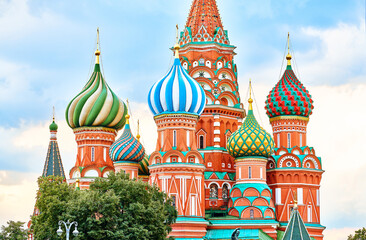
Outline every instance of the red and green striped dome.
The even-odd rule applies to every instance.
[[[314,109],[313,102],[311,96],[302,83],[297,78],[290,64],[291,56],[287,56],[289,62],[287,67],[282,77],[276,85],[270,92],[267,98],[265,107],[267,116],[271,118],[279,116],[294,115],[298,116],[309,117],[312,113],[313,107]]]

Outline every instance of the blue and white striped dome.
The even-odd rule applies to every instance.
[[[148,102],[150,109],[155,116],[160,114],[169,113],[187,113],[200,115],[204,109],[206,101],[206,97],[203,89],[186,71],[181,64],[179,58],[175,58],[174,63],[167,75],[153,85],[148,96]]]

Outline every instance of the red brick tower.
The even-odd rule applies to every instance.
[[[150,174],[149,183],[156,185],[169,196],[173,198],[174,203],[178,212],[178,218],[172,228],[171,236],[178,238],[200,239],[206,235],[206,228],[208,223],[204,218],[205,214],[204,203],[204,171],[205,169],[203,157],[197,150],[196,139],[195,135],[197,122],[205,106],[205,95],[204,91],[201,87],[183,68],[179,59],[179,44],[175,44],[175,59],[173,65],[166,76],[153,85],[149,93],[148,100],[149,106],[154,115],[154,119],[157,126],[158,137],[155,151],[150,155],[149,162],[149,168]]]
[[[221,210],[227,208],[228,191],[235,182],[235,175],[234,160],[227,152],[225,148],[227,140],[233,132],[237,130],[245,116],[245,111],[240,101],[238,89],[236,64],[234,62],[235,46],[230,45],[227,32],[223,27],[215,0],[194,0],[192,4],[185,28],[181,33],[179,42],[181,46],[180,53],[180,58],[182,65],[189,73],[202,87],[205,91],[206,97],[206,106],[200,118],[196,127],[196,136],[197,146],[200,152],[204,154],[206,170],[205,175],[205,193],[206,197],[205,206],[206,209]]]
[[[313,101],[310,94],[297,78],[292,69],[291,62],[291,58],[290,51],[287,56],[287,67],[282,77],[267,97],[266,104],[266,108],[273,130],[274,139],[276,147],[274,153],[267,163],[267,178],[268,186],[272,189],[275,201],[276,213],[277,219],[280,223],[280,230],[285,230],[290,218],[291,211],[294,205],[296,198],[298,202],[298,210],[304,221],[310,235],[316,239],[323,239],[322,233],[325,227],[320,224],[320,202],[319,191],[321,178],[323,173],[321,159],[315,155],[315,150],[311,147],[307,146],[306,138],[308,121],[313,109]]]

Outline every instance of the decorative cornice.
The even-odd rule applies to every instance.
[[[114,128],[100,127],[81,127],[77,128],[74,128],[73,130],[76,135],[76,133],[87,132],[105,132],[112,133],[116,135],[117,135],[117,130],[113,129]]]
[[[283,115],[285,116],[280,116],[274,117],[269,119],[271,123],[275,121],[282,120],[300,120],[308,122],[309,121],[309,117],[298,116],[294,115]]]

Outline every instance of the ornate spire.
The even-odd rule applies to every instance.
[[[100,53],[99,46],[99,28],[97,28],[97,50],[95,51],[96,59],[96,64],[99,64],[99,58],[101,51]]]
[[[175,54],[175,58],[178,58],[179,60],[179,51],[180,47],[179,42],[179,35],[178,37],[179,30],[178,23],[176,26],[176,44],[174,46]]]
[[[287,45],[288,49],[288,53],[286,57],[287,61],[287,66],[291,66],[291,61],[292,57],[290,53],[290,36],[288,32]]]
[[[215,33],[216,29],[220,27],[223,28],[223,27],[219,12],[217,7],[216,0],[194,0],[192,4],[190,12],[187,20],[186,27],[190,27],[193,37],[197,33],[202,25],[206,28],[208,34],[212,37],[216,34]]]
[[[252,85],[251,84],[251,80],[250,78],[249,85],[249,93],[250,95],[248,100],[249,106],[248,110],[253,110],[252,106],[253,100],[251,97]]]
[[[139,142],[140,140],[139,127],[139,119],[137,122],[137,133],[136,137]]]
[[[55,112],[53,107],[53,120],[49,127],[51,135],[48,149],[44,167],[42,176],[44,177],[51,176],[58,176],[65,177],[63,166],[60,154],[56,136],[58,127],[56,123],[55,122]]]

